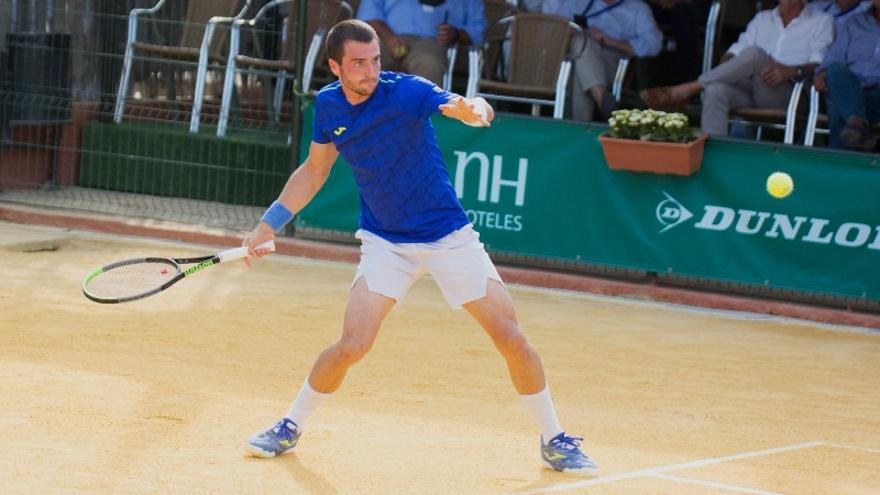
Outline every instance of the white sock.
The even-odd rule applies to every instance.
[[[542,432],[543,440],[545,443],[559,434],[563,432],[549,392],[549,387],[546,386],[541,392],[530,395],[520,395],[520,396],[527,408],[532,414],[539,424]]]
[[[306,420],[323,401],[333,394],[321,393],[316,391],[311,387],[307,378],[285,417],[293,421],[301,431]]]

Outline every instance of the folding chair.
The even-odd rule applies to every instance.
[[[251,0],[244,0],[244,4],[236,13],[236,9],[243,0],[189,0],[181,38],[176,46],[138,41],[138,21],[140,17],[153,15],[165,4],[165,0],[160,0],[150,8],[136,8],[129,13],[127,38],[122,71],[114,111],[114,122],[120,123],[123,117],[135,53],[143,54],[153,58],[161,58],[198,65],[194,100],[200,105],[204,92],[205,74],[210,63],[219,64],[223,62],[222,49],[225,33],[213,40],[216,27],[222,24],[230,24],[243,17],[250,5]],[[193,118],[196,126],[198,117],[194,112]]]
[[[497,37],[503,36],[503,31],[499,35],[497,25],[498,21],[505,17],[513,15],[517,12],[516,0],[483,0],[484,10],[484,15],[486,22],[486,28],[484,33],[484,40],[493,35]],[[452,86],[454,74],[460,70],[467,71],[467,63],[463,64],[458,64],[458,43],[447,47],[447,70],[443,77],[442,87],[448,91],[452,91]]]
[[[827,135],[829,134],[827,114],[820,113],[820,95],[817,89],[811,85],[810,90],[809,110],[808,114],[804,141],[804,145],[812,147],[814,145],[815,135],[819,133]]]
[[[221,107],[216,136],[225,137],[229,122],[229,115],[233,97],[235,75],[239,72],[247,72],[253,74],[274,77],[276,81],[273,101],[274,121],[279,122],[284,88],[288,79],[296,82],[295,63],[296,50],[294,33],[289,32],[288,26],[295,25],[296,13],[294,6],[289,7],[290,11],[284,23],[285,27],[281,36],[281,57],[277,59],[268,59],[241,54],[241,27],[254,29],[270,10],[285,4],[290,4],[295,0],[273,0],[265,5],[252,19],[235,21],[232,26]],[[316,59],[322,50],[323,39],[330,27],[340,20],[350,18],[353,13],[349,4],[341,0],[308,0],[306,29],[309,46],[304,61],[302,78],[299,88],[294,87],[294,91],[308,91]]]
[[[793,144],[801,98],[805,84],[804,80],[799,80],[794,84],[786,109],[758,108],[737,108],[731,109],[729,123],[737,123],[757,127],[756,140],[761,140],[762,131],[765,127],[784,130],[784,144]]]
[[[582,29],[576,24],[558,16],[538,13],[521,13],[500,20],[497,24],[501,26],[510,23],[510,38],[509,65],[502,81],[484,77],[484,67],[486,70],[485,76],[498,76],[495,67],[485,67],[484,50],[471,49],[469,53],[469,75],[466,96],[471,97],[479,96],[489,99],[532,104],[532,115],[539,115],[541,105],[553,107],[553,117],[559,119],[563,118],[568,82],[572,65],[572,58],[569,54],[569,43],[573,35],[582,35]]]
[[[714,56],[716,47],[719,45],[721,29],[720,25],[724,6],[723,0],[713,0],[710,6],[708,13],[705,31],[704,45],[702,65],[702,74],[711,70],[714,64]]]

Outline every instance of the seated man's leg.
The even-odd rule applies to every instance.
[[[441,86],[443,76],[446,70],[447,60],[445,47],[432,38],[417,37],[405,36],[408,46],[408,51],[403,60],[402,71],[423,77]]]
[[[570,114],[572,119],[583,121],[591,121],[593,118],[595,105],[593,100],[588,93],[588,89],[583,87],[580,78],[574,77],[570,84],[571,108]]]
[[[581,52],[580,46],[573,47],[573,52],[578,54],[574,61],[573,71],[574,80],[572,98],[572,118],[576,120],[589,121],[593,119],[595,104],[601,102],[602,95],[609,85],[603,60],[602,48],[592,40],[588,40],[586,45]]]
[[[748,47],[731,59],[702,74],[697,80],[672,86],[645,89],[640,92],[641,99],[651,108],[658,109],[681,110],[689,99],[697,95],[701,90],[720,83],[726,86],[734,86],[750,80],[758,75],[772,58],[758,47]],[[738,102],[735,106],[740,106]]]
[[[872,125],[880,123],[880,84],[871,88],[865,89],[864,92],[866,103],[866,118],[869,124]]]
[[[736,85],[722,82],[715,82],[705,86],[701,110],[701,130],[706,134],[724,136],[728,135],[729,114],[730,108],[753,106],[752,94],[740,84]]]
[[[618,102],[614,97],[612,93],[614,81],[620,61],[624,55],[620,52],[616,50],[606,48],[602,48],[601,53],[604,71],[605,71],[605,80],[609,82],[604,86],[597,86],[592,88],[591,95],[598,104],[602,121],[607,120],[611,112],[619,108]]]
[[[866,150],[872,150],[876,145],[876,138],[869,132],[867,94],[862,89],[860,79],[844,64],[833,64],[828,68],[827,77],[827,83],[831,110],[829,114],[832,137],[831,141],[832,146]],[[872,112],[877,112],[872,108]]]
[[[868,118],[868,126],[880,124],[880,85],[864,90],[865,96],[865,106],[868,110],[867,116]],[[875,128],[873,132],[875,136],[877,136]],[[876,151],[876,143],[874,147]]]
[[[754,101],[754,106],[758,108],[777,109],[785,109],[790,99],[794,85],[791,81],[786,80],[774,86],[768,86],[761,77],[754,77],[752,80],[752,93]]]
[[[713,83],[720,82],[731,84],[735,84],[736,82],[749,79],[759,74],[772,59],[768,54],[761,49],[756,47],[749,47],[744,49],[738,54],[729,60],[702,74],[697,80],[704,88]]]
[[[839,106],[835,104],[829,91],[826,95],[827,113],[829,132],[829,147],[837,149],[841,149],[844,147],[840,139],[840,134],[844,127],[846,122],[845,117],[841,114]]]

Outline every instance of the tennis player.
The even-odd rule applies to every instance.
[[[431,273],[450,306],[465,308],[486,331],[506,361],[514,387],[541,428],[541,457],[544,464],[554,470],[592,474],[597,467],[579,448],[582,438],[567,435],[560,425],[547,385],[539,356],[520,329],[509,294],[461,206],[449,178],[429,117],[438,110],[445,116],[476,126],[488,126],[495,114],[483,98],[468,99],[449,93],[421,77],[380,71],[380,46],[376,32],[364,22],[349,19],[334,26],[325,39],[330,66],[338,80],[318,91],[313,134],[308,157],[290,177],[284,189],[243,243],[254,257],[269,254],[256,246],[270,239],[309,202],[325,182],[340,152],[352,167],[361,197],[360,227],[355,236],[361,240],[361,255],[347,303],[341,337],[319,355],[287,414],[273,426],[247,440],[245,450],[258,457],[273,457],[295,448],[310,414],[339,388],[348,370],[370,350],[385,317],[421,275]]]

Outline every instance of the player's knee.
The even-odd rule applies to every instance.
[[[506,358],[522,359],[530,355],[532,351],[531,346],[523,333],[518,331],[513,331],[499,338],[496,342],[499,349]]]
[[[368,353],[371,348],[371,342],[362,339],[350,338],[342,338],[337,344],[336,349],[337,359],[348,364],[353,364],[359,361]]]

